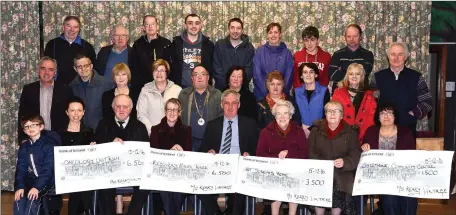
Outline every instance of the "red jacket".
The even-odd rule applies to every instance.
[[[290,122],[291,129],[285,139],[281,138],[276,129],[275,120],[270,123],[261,131],[256,152],[256,156],[263,157],[267,157],[278,158],[279,153],[284,150],[289,150],[286,157],[289,158],[304,159],[308,158],[308,148],[307,139],[303,130],[302,127],[292,120]]]
[[[150,141],[150,147],[159,149],[170,150],[175,144],[179,144],[183,149],[185,151],[192,151],[192,135],[191,127],[182,124],[180,117],[175,124],[174,127],[170,127],[167,123],[166,116],[164,116],[158,125],[156,125],[151,128]]]
[[[328,72],[329,64],[330,66],[331,55],[327,52],[324,51],[319,47],[316,55],[311,55],[306,53],[306,49],[304,48],[300,51],[296,52],[294,55],[294,65],[293,80],[293,84],[294,88],[298,88],[302,85],[298,70],[299,67],[302,63],[311,62],[315,63],[318,67],[319,69],[319,73],[318,77],[320,85],[325,86],[327,86],[329,82]]]
[[[343,104],[344,112],[344,119],[347,124],[352,125],[357,125],[359,128],[359,140],[362,140],[365,132],[370,126],[375,125],[374,118],[377,106],[372,90],[366,90],[360,106],[355,118],[355,108],[352,102],[351,102],[349,93],[347,88],[343,87],[344,88],[337,88],[334,93],[332,99],[338,101]]]

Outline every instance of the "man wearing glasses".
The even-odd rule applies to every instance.
[[[91,61],[95,62],[96,58],[96,54],[92,45],[92,44],[81,38],[80,34],[81,26],[81,22],[79,18],[75,16],[67,16],[63,22],[63,32],[60,36],[53,39],[48,42],[45,47],[44,56],[49,56],[57,61],[57,68],[56,81],[63,84],[67,85],[77,76],[72,67],[74,57],[79,54],[83,54],[89,57]]]
[[[87,126],[95,130],[97,127],[98,123],[102,118],[102,96],[104,92],[111,89],[110,81],[109,82],[99,74],[93,70],[93,66],[92,62],[89,57],[82,55],[77,55],[74,60],[74,69],[79,75],[70,83],[70,87],[72,88],[74,95],[80,97],[84,101],[85,105],[85,112],[83,120],[83,123]]]
[[[129,66],[129,57],[131,52],[131,48],[128,44],[129,38],[129,31],[125,27],[121,25],[116,25],[112,30],[110,36],[112,43],[111,45],[103,47],[99,52],[97,56],[97,60],[94,64],[95,70],[100,74],[104,76],[112,85],[114,88],[114,83],[112,80],[112,69],[116,64],[120,63],[124,63]]]
[[[135,41],[132,48],[130,56],[130,62],[129,66],[132,74],[132,85],[133,89],[140,91],[144,84],[151,82],[153,79],[151,67],[152,63],[156,60],[165,58],[164,50],[171,42],[167,39],[163,37],[158,34],[159,28],[158,21],[156,17],[152,15],[146,15],[143,19],[143,30],[145,34]]]

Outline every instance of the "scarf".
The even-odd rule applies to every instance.
[[[344,126],[342,120],[339,124],[335,130],[331,130],[329,127],[328,121],[326,119],[325,122],[325,128],[327,135],[328,133],[328,138],[332,140],[343,128]]]
[[[276,131],[282,139],[286,139],[287,135],[290,133],[291,129],[291,124],[290,122],[285,130],[282,130],[282,128],[280,128],[280,127],[277,123],[276,121],[275,124]]]
[[[266,101],[268,104],[270,108],[271,110],[275,104],[274,100],[271,98],[269,92],[266,96]],[[286,94],[282,92],[281,97],[280,95],[280,99],[281,99],[285,100],[286,98]]]

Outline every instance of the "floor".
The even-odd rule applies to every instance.
[[[454,194],[451,199],[444,204],[440,204],[441,202],[440,200],[422,201],[420,199],[420,204],[418,210],[418,215],[456,215],[456,197]],[[1,197],[1,215],[12,215],[12,205],[14,201],[14,197],[13,192],[3,192],[2,190]],[[63,209],[61,212],[62,215],[67,215],[67,202],[64,198],[64,204]],[[257,204],[256,208],[257,213],[256,214],[260,215],[263,208],[261,204]],[[194,214],[191,212],[181,212],[181,215],[189,215]],[[127,196],[125,199],[126,203],[128,203],[129,198]],[[366,210],[365,215],[371,214]]]

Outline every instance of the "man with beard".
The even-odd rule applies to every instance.
[[[226,75],[229,69],[233,66],[239,66],[243,67],[246,74],[247,79],[243,81],[244,86],[248,87],[248,84],[252,78],[253,74],[253,58],[255,50],[253,46],[249,40],[248,35],[243,34],[243,30],[244,24],[239,18],[232,18],[229,22],[228,26],[229,30],[229,34],[226,38],[218,40],[215,44],[213,64],[214,70],[215,88],[223,91],[226,87]]]
[[[185,29],[181,35],[174,37],[172,44],[166,50],[168,57],[167,59],[171,66],[171,70],[169,78],[171,80],[176,84],[182,87],[183,89],[192,86],[192,70],[198,65],[202,65],[207,71],[209,75],[209,80],[212,80],[213,72],[213,59],[214,45],[212,41],[201,33],[202,22],[200,17],[195,14],[188,14],[185,19]]]

